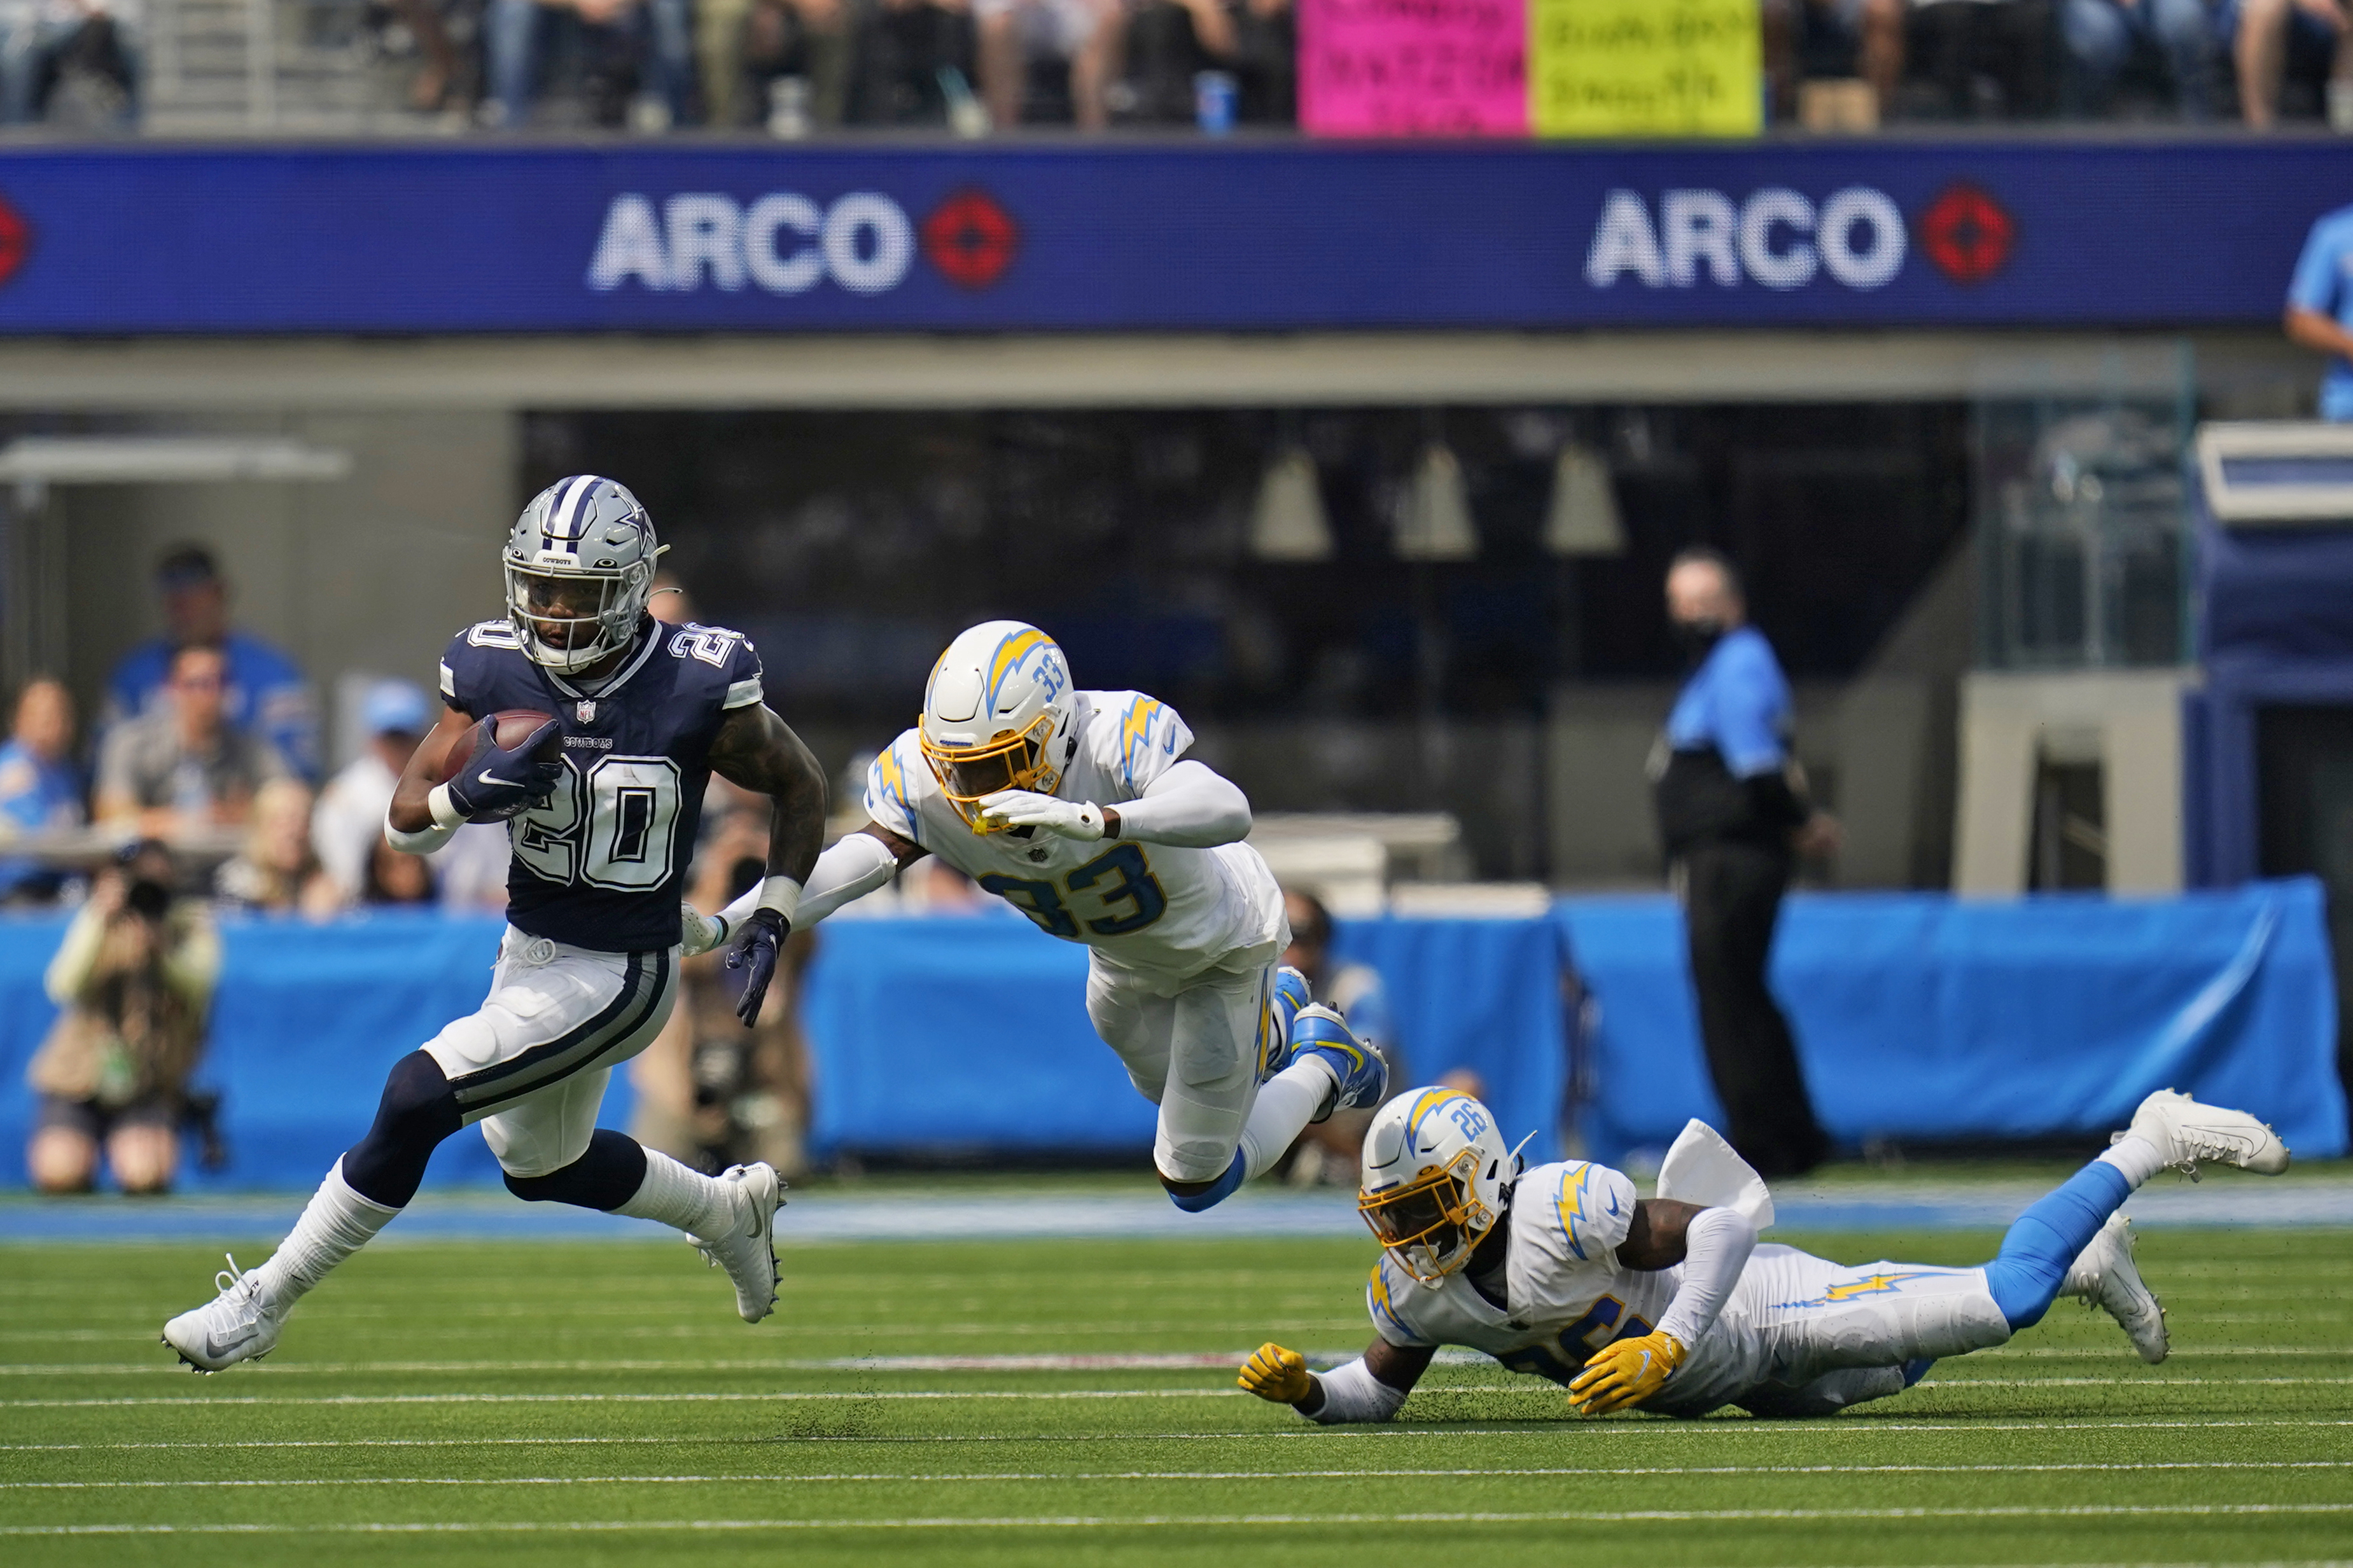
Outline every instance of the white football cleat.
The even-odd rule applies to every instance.
[[[2166,1163],[2196,1179],[2200,1160],[2226,1163],[2269,1176],[2283,1173],[2289,1165],[2290,1152],[2269,1126],[2244,1111],[2200,1104],[2189,1095],[2167,1089],[2153,1092],[2141,1102],[2127,1131],[2112,1135],[2112,1143],[2138,1135],[2157,1148]]]
[[[694,1238],[694,1243],[711,1263],[724,1268],[735,1287],[739,1315],[747,1322],[756,1322],[772,1313],[777,1297],[778,1268],[774,1249],[774,1215],[784,1204],[782,1182],[769,1163],[758,1163],[728,1168],[717,1180],[733,1186],[734,1226],[726,1236],[713,1239]]]
[[[216,1373],[240,1362],[260,1358],[276,1348],[283,1321],[265,1301],[258,1275],[238,1271],[232,1257],[227,1258],[228,1268],[216,1275],[218,1295],[214,1301],[170,1319],[160,1336],[193,1371],[202,1373]]]
[[[2143,1360],[2153,1364],[2165,1360],[2170,1349],[2163,1306],[2139,1276],[2133,1256],[2136,1237],[2125,1215],[2114,1214],[2071,1267],[2062,1289],[2109,1313],[2122,1328]]]

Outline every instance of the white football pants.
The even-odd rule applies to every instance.
[[[675,1004],[678,985],[678,951],[616,954],[562,944],[508,928],[487,998],[479,1011],[452,1022],[425,1046],[452,1086],[466,1122],[480,1121],[485,1140],[505,1172],[519,1178],[548,1174],[576,1161],[586,1152],[610,1068],[638,1054],[660,1033]]]
[[[1233,1161],[1263,1079],[1287,1043],[1273,1037],[1272,990],[1275,960],[1288,944],[1287,927],[1275,942],[1238,951],[1209,969],[1180,983],[1153,980],[1092,957],[1086,996],[1088,1015],[1100,1037],[1119,1055],[1139,1093],[1160,1108],[1154,1151],[1156,1169],[1176,1181],[1210,1182],[1224,1174]]]
[[[1758,1402],[1778,1414],[1814,1414],[1901,1389],[1899,1370],[1908,1362],[1960,1354],[2006,1342],[2012,1331],[1986,1286],[1982,1268],[1951,1268],[1883,1261],[1858,1266],[1837,1264],[1781,1245],[1757,1246],[1723,1313],[1662,1390],[1643,1406],[1668,1415],[1700,1415],[1730,1403]],[[1854,1369],[1876,1370],[1895,1375],[1857,1382]]]

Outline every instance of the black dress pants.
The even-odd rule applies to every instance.
[[[1767,967],[1778,910],[1792,868],[1787,850],[1735,839],[1706,839],[1686,849],[1683,860],[1690,958],[1706,1058],[1729,1124],[1722,1131],[1745,1159],[1767,1179],[1804,1173],[1820,1162],[1829,1147],[1812,1111],[1790,1030],[1767,984]]]

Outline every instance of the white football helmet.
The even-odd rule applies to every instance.
[[[992,831],[980,818],[976,802],[1003,789],[1021,789],[1051,795],[1075,747],[1071,683],[1062,651],[1044,632],[1023,622],[1002,620],[984,623],[959,633],[941,657],[930,677],[917,730],[922,750],[947,798],[976,831]]]
[[[1505,1145],[1494,1116],[1479,1100],[1459,1090],[1434,1087],[1411,1090],[1390,1100],[1377,1111],[1364,1138],[1359,1211],[1385,1249],[1416,1279],[1431,1284],[1461,1268],[1503,1213],[1505,1188],[1519,1175],[1520,1161]]]
[[[509,616],[528,658],[562,675],[582,671],[632,643],[650,596],[656,560],[662,551],[647,511],[626,487],[597,475],[575,475],[558,481],[533,498],[516,521],[502,555]]]

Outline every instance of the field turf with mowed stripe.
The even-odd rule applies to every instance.
[[[164,1318],[211,1291],[207,1247],[111,1245],[0,1247],[0,1560],[9,1563],[1963,1563],[2283,1562],[2353,1558],[2353,1234],[2152,1229],[2139,1256],[2171,1311],[2175,1358],[2146,1367],[2110,1322],[2066,1301],[2006,1348],[1945,1363],[1906,1394],[1820,1423],[1568,1417],[1557,1389],[1487,1365],[1440,1364],[1393,1426],[1324,1430],[1236,1392],[1229,1367],[1184,1364],[1186,1353],[1237,1354],[1270,1338],[1314,1352],[1361,1349],[1366,1242],[1338,1240],[918,1243],[787,1247],[781,1311],[756,1328],[736,1321],[725,1280],[677,1242],[379,1245],[306,1300],[271,1359],[209,1379],[182,1372],[154,1337]],[[1845,1260],[1980,1261],[1999,1237],[1953,1233],[1783,1238]]]

